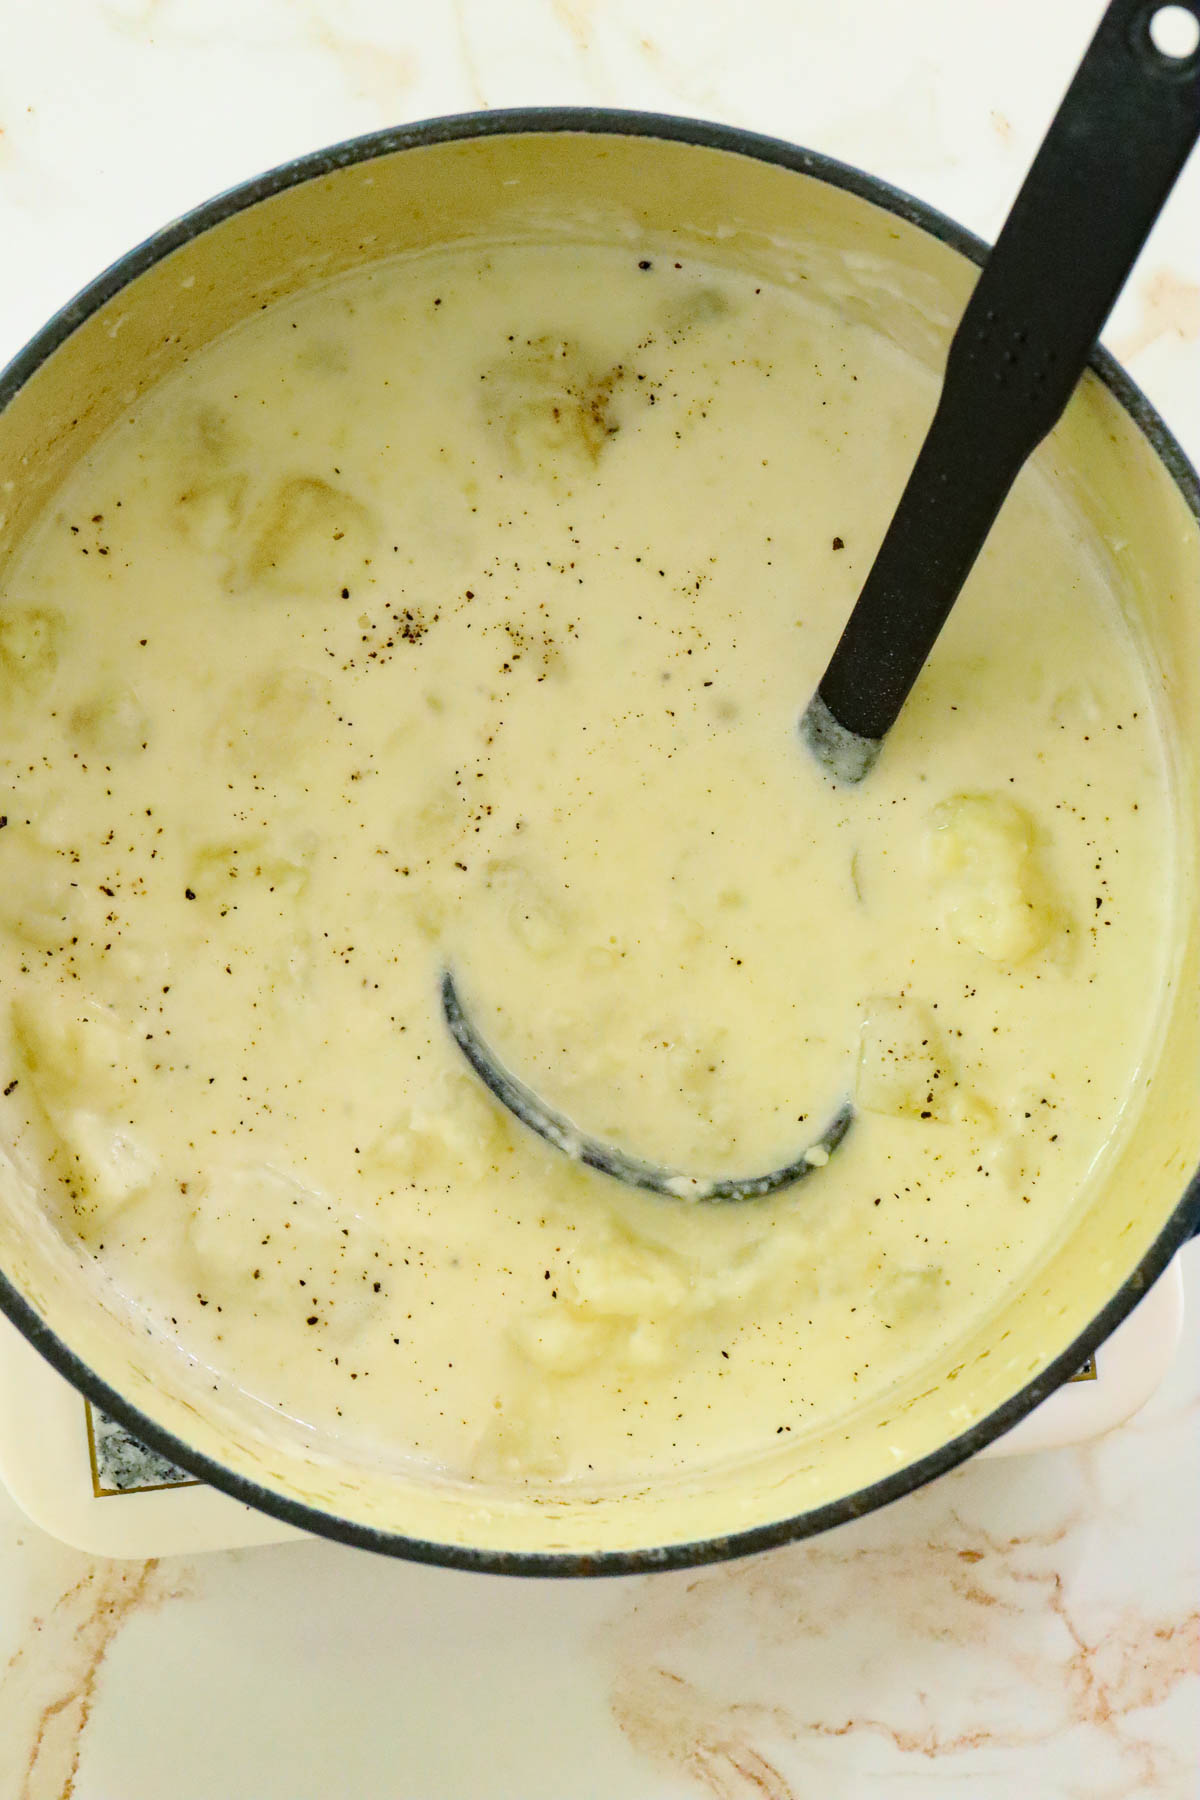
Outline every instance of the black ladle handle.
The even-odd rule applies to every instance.
[[[843,779],[859,779],[871,765],[944,625],[1017,473],[1062,413],[1114,303],[1200,131],[1200,47],[1179,58],[1162,53],[1150,33],[1154,15],[1180,9],[1141,0],[1112,0],[1072,81],[974,289],[950,347],[941,400],[898,507],[804,723],[809,739]],[[1200,0],[1182,0],[1183,9],[1200,22]]]

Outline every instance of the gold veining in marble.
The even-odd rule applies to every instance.
[[[1166,1705],[1188,1679],[1200,1675],[1200,1610],[1191,1591],[1168,1608],[1130,1604],[1101,1613],[1078,1598],[1072,1551],[1086,1516],[1073,1506],[1045,1528],[1004,1536],[960,1515],[949,1502],[953,1479],[944,1487],[905,1506],[911,1528],[894,1539],[868,1524],[745,1562],[682,1577],[653,1578],[609,1635],[612,1710],[618,1725],[660,1777],[685,1781],[711,1800],[797,1800],[857,1794],[859,1787],[825,1783],[850,1758],[863,1775],[965,1780],[964,1757],[1005,1753],[1008,1772],[1063,1741],[1076,1745],[1090,1776],[1076,1789],[1054,1789],[1054,1800],[1133,1800],[1133,1796],[1183,1797],[1186,1755],[1148,1735],[1142,1714]],[[828,1762],[835,1741],[857,1744]]]
[[[83,1734],[90,1718],[104,1664],[119,1634],[134,1615],[151,1612],[191,1591],[188,1572],[177,1563],[103,1561],[79,1557],[78,1577],[42,1609],[35,1610],[22,1643],[0,1674],[0,1791],[6,1800],[73,1800],[80,1765]]]
[[[1117,340],[1114,351],[1119,360],[1127,363],[1164,337],[1173,337],[1183,342],[1193,342],[1200,338],[1200,284],[1187,280],[1168,267],[1161,267],[1137,284],[1136,291],[1140,307],[1140,318],[1128,333]]]

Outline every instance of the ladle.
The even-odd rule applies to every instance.
[[[857,782],[869,771],[935,643],[1021,467],[1063,413],[1106,319],[1200,131],[1200,0],[1162,7],[1139,0],[1114,0],[1107,10],[1016,198],[952,339],[939,403],[903,494],[833,656],[801,721],[805,740],[838,781]],[[1158,46],[1175,29],[1194,33],[1191,48],[1178,56]]]
[[[1065,409],[1110,311],[1200,131],[1200,0],[1161,5],[1139,0],[1112,0],[1031,166],[951,341],[940,400],[911,474],[845,630],[801,721],[801,736],[835,781],[854,784],[866,777],[946,622],[1017,474]],[[559,1151],[617,1180],[673,1198],[718,1201],[759,1198],[791,1185],[827,1162],[854,1122],[851,1102],[843,1104],[814,1143],[777,1170],[741,1178],[708,1178],[653,1164],[586,1135],[504,1067],[464,1012],[453,973],[446,970],[440,995],[447,1026],[479,1079],[515,1117]]]

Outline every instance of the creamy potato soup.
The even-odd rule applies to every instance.
[[[873,1399],[992,1308],[1074,1216],[1134,1117],[1155,1038],[1173,903],[1165,762],[1146,663],[1074,515],[1045,472],[1026,471],[880,763],[860,788],[838,788],[803,747],[796,725],[866,572],[935,402],[931,377],[850,311],[669,251],[545,244],[447,251],[386,264],[262,312],[165,382],[79,465],[8,570],[0,603],[0,1081],[27,1166],[43,1170],[46,1208],[148,1323],[268,1408],[461,1479],[610,1486],[755,1456]],[[583,1131],[700,1177],[754,1174],[797,1156],[848,1098],[857,1116],[827,1165],[770,1199],[724,1205],[651,1196],[584,1169],[503,1112],[462,1058],[440,1010],[445,970],[495,1054]]]

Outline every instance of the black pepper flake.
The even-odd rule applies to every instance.
[[[839,552],[845,548],[844,539],[840,536],[834,536],[832,540],[832,549]]]
[[[643,259],[638,261],[638,269],[644,272],[649,271],[652,267],[652,262],[648,259]]]
[[[18,1087],[18,1078],[12,1078],[3,1089],[3,1097],[7,1098]]]
[[[0,815],[0,830],[8,826],[8,815]]]
[[[197,897],[195,891],[189,887],[184,889],[184,896],[187,901],[194,901]]]

